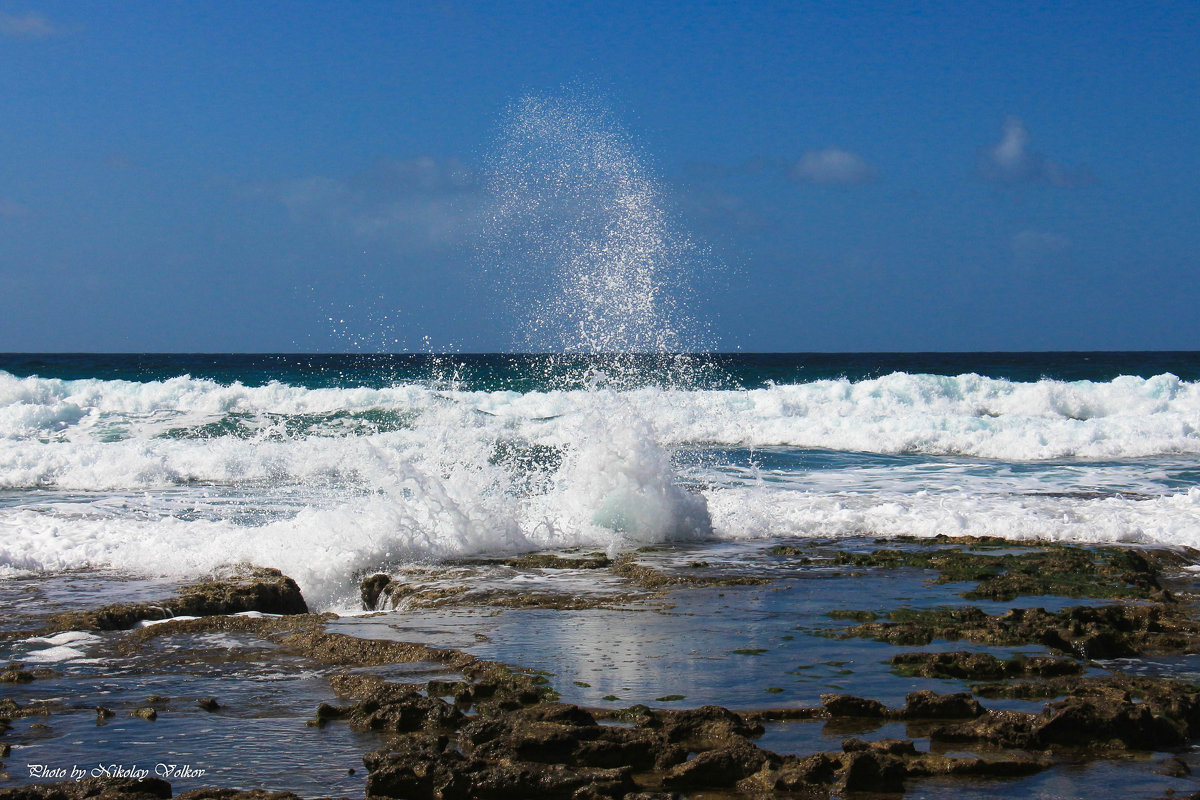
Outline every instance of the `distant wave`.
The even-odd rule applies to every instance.
[[[448,421],[479,436],[512,437],[549,445],[569,440],[583,416],[622,412],[651,423],[651,434],[660,445],[788,446],[879,453],[920,453],[1024,461],[1071,458],[1105,459],[1200,453],[1200,385],[1166,374],[1149,378],[1123,377],[1107,382],[1015,382],[973,375],[943,376],[896,373],[869,381],[826,380],[746,390],[633,389],[626,391],[453,391],[406,383],[387,388],[310,389],[276,383],[255,387],[182,377],[152,382],[18,378],[0,371],[0,486],[20,487],[55,482],[72,471],[72,461],[95,463],[108,451],[121,460],[153,458],[163,469],[137,469],[142,478],[128,484],[260,477],[255,458],[268,459],[270,474],[293,470],[287,451],[294,450],[298,478],[311,472],[311,459],[329,460],[342,445],[320,440],[377,436],[443,441]],[[186,456],[198,441],[208,450],[222,449],[240,464],[234,475],[221,459]]]

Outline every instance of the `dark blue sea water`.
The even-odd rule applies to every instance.
[[[273,381],[310,388],[364,386],[379,388],[395,382],[441,380],[453,375],[464,389],[527,391],[611,365],[616,359],[594,356],[495,354],[105,354],[101,353],[51,354],[0,353],[0,370],[22,377],[35,375],[46,378],[151,381],[186,375],[226,384],[237,382],[254,387]],[[689,362],[711,366],[696,377],[707,386],[754,388],[773,383],[782,384],[841,378],[858,381],[900,372],[951,376],[970,373],[1024,383],[1041,379],[1107,381],[1122,375],[1149,377],[1167,372],[1187,381],[1200,380],[1200,351],[1155,351],[1143,352],[830,353],[697,354],[683,357]],[[653,382],[673,373],[674,356],[620,356],[620,365],[632,364],[645,381]]]

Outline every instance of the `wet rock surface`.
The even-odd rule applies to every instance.
[[[956,641],[963,640],[978,644],[1005,646],[1037,644],[1084,659],[1115,659],[1170,652],[1197,652],[1200,648],[1200,623],[1186,608],[1174,603],[1142,605],[1077,606],[1053,613],[1041,608],[1015,608],[1002,614],[990,615],[973,606],[924,610],[900,609],[889,614],[889,621],[869,622],[827,633],[836,636],[869,638],[900,646],[927,645],[936,640]]]
[[[128,629],[145,620],[159,620],[182,616],[204,616],[234,614],[251,611],[283,615],[308,613],[308,608],[295,581],[274,569],[255,567],[243,567],[224,577],[183,586],[175,596],[158,603],[119,603],[92,610],[64,612],[50,616],[43,625],[43,632],[74,631],[103,631]]]
[[[1156,772],[1185,780],[1189,762],[1160,754],[1183,751],[1200,739],[1200,688],[1183,681],[1102,672],[1090,659],[1200,651],[1200,630],[1188,597],[1159,575],[1171,556],[1048,546],[1015,553],[967,553],[950,545],[985,550],[1001,542],[940,539],[924,555],[896,557],[888,548],[824,562],[860,568],[916,568],[938,570],[937,582],[975,581],[972,595],[991,599],[1050,590],[1070,596],[1132,599],[1127,603],[1051,610],[1018,608],[990,615],[975,607],[896,608],[880,619],[874,612],[846,611],[837,636],[868,638],[905,648],[941,640],[1001,646],[1040,644],[1058,655],[890,651],[884,660],[895,676],[957,682],[971,691],[911,691],[900,704],[842,692],[821,694],[821,705],[735,711],[714,705],[697,708],[591,708],[561,701],[551,682],[537,672],[419,643],[361,638],[326,630],[333,616],[308,614],[291,579],[271,570],[246,570],[231,579],[186,587],[162,606],[121,604],[54,617],[54,629],[120,630],[142,619],[197,615],[113,634],[116,649],[133,656],[161,641],[212,634],[250,635],[332,672],[327,681],[337,698],[321,704],[297,725],[341,726],[377,736],[377,747],[364,757],[366,796],[404,798],[667,798],[716,794],[722,797],[840,797],[853,792],[900,794],[925,778],[952,777],[979,781],[1032,774],[1059,764],[1134,752],[1157,752]],[[497,561],[507,569],[608,571],[644,589],[663,592],[677,587],[759,585],[767,580],[684,573],[591,554],[570,558],[543,554]],[[99,781],[21,786],[0,790],[0,800],[171,797],[166,782]],[[777,753],[759,744],[765,721],[824,725],[844,740],[823,752]],[[165,696],[115,709],[166,725],[177,719],[184,703],[199,717],[223,713],[223,701],[168,691],[179,702],[168,710]],[[395,604],[421,590],[381,573],[364,578],[361,588],[365,607]],[[414,662],[440,664],[454,675],[406,683],[363,670]],[[175,795],[193,800],[292,800],[291,792],[203,789]],[[56,712],[52,704],[0,700],[0,734],[22,719]],[[540,608],[594,608],[592,600],[577,606],[534,592],[510,592],[487,601],[501,608],[528,602]],[[11,664],[0,671],[6,685],[26,686],[54,673]],[[1048,699],[1038,712],[989,708],[988,698]],[[867,741],[856,737],[895,723],[910,737]],[[224,616],[244,609],[288,615],[276,618]],[[117,711],[87,707],[101,723]],[[775,554],[776,558],[809,559],[798,549]],[[456,587],[442,586],[446,598],[456,597]]]
[[[867,553],[837,553],[834,564],[862,567],[906,567],[937,570],[937,583],[976,582],[976,587],[961,594],[968,599],[1012,600],[1019,596],[1050,595],[1071,597],[1170,599],[1170,595],[1160,583],[1155,559],[1135,550],[1114,548],[1084,548],[1070,545],[1039,542],[1025,543],[1026,552],[988,552],[992,550],[1011,550],[1022,545],[1007,540],[982,538],[965,539],[940,536],[922,542],[927,545],[966,544],[968,548],[936,546],[930,549],[910,550],[883,548]]]

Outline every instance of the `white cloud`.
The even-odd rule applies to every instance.
[[[60,33],[60,29],[43,16],[30,12],[22,15],[0,14],[0,34],[11,38],[32,39],[40,39],[49,37]]]
[[[818,184],[860,184],[869,183],[877,178],[877,170],[856,153],[836,148],[808,151],[791,167],[789,174],[794,180]]]
[[[1046,183],[1059,187],[1070,188],[1092,183],[1092,176],[1083,168],[1070,169],[1050,160],[1029,148],[1030,136],[1023,121],[1016,116],[1008,116],[1005,121],[1000,141],[983,151],[980,161],[980,172],[985,179],[999,183]]]

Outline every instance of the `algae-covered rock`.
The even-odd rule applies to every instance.
[[[964,640],[979,644],[1006,646],[1039,644],[1082,659],[1106,659],[1137,656],[1154,652],[1200,652],[1200,621],[1177,603],[1137,605],[1076,606],[1052,613],[1040,608],[1016,608],[999,615],[989,615],[974,606],[920,610],[901,609],[891,613],[888,621],[871,622],[832,632],[831,635],[864,637],[899,645],[926,645],[937,639],[952,641]],[[1033,662],[1034,668],[1070,670],[1060,662]],[[978,662],[997,665],[986,656]]]

